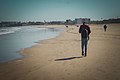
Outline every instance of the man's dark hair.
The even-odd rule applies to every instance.
[[[86,22],[83,22],[83,26],[85,23]]]

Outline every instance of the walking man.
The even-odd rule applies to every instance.
[[[104,28],[105,33],[107,28],[106,24],[105,23]]]
[[[84,23],[86,22],[83,22],[83,26],[82,24],[79,29],[79,33],[81,33],[81,42],[82,52],[82,56],[86,57],[87,55],[87,44],[89,39],[89,35],[91,32],[91,31],[89,26]]]

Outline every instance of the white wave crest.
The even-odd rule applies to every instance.
[[[3,28],[0,28],[0,35],[8,34],[12,33],[16,33],[15,32],[20,30],[22,28],[18,27],[7,27]]]

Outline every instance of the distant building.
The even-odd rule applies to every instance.
[[[52,21],[47,23],[54,25],[56,24],[57,25],[61,25],[65,23],[65,21]]]
[[[83,22],[90,23],[90,18],[76,18],[75,20],[75,24],[82,24]]]
[[[82,24],[83,20],[82,18],[76,18],[75,21],[76,24]]]
[[[22,26],[21,22],[0,22],[0,27],[13,27],[18,26]]]
[[[67,19],[66,22],[66,24],[70,24],[71,25],[75,24],[75,23],[74,19],[73,22],[71,19]]]
[[[73,20],[69,19],[65,21],[69,24],[73,22],[71,21]]]

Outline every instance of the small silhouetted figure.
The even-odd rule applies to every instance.
[[[91,32],[90,27],[89,26],[84,23],[86,22],[83,22],[83,26],[82,24],[79,29],[79,33],[81,33],[81,42],[82,52],[82,56],[86,57],[87,55],[87,43],[89,39],[89,35]]]
[[[66,25],[66,28],[68,28],[68,25]]]
[[[79,27],[79,25],[75,25],[78,27]]]
[[[107,28],[106,24],[105,23],[104,28],[105,33]]]

